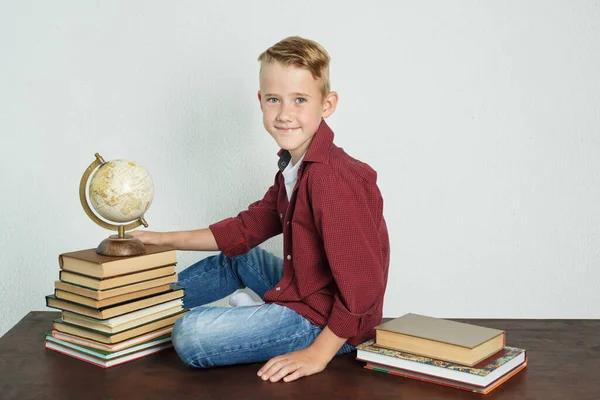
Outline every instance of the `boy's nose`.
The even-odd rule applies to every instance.
[[[278,114],[277,117],[278,121],[287,122],[287,121],[291,121],[293,112],[292,113],[291,106],[284,104],[282,104]]]

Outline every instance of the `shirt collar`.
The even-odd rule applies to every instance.
[[[326,123],[325,120],[322,120],[303,159],[304,162],[314,162],[327,163],[329,159],[329,150],[333,142],[334,136],[333,132]],[[280,156],[278,163],[278,167],[282,172],[291,161],[291,154],[286,150],[280,149],[277,154]]]
[[[280,157],[278,162],[278,166],[279,170],[283,172],[287,166],[291,161],[292,157],[289,151],[281,149],[278,153]]]

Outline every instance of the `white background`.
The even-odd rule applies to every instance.
[[[0,1],[0,335],[31,310],[46,310],[44,296],[51,293],[58,273],[58,253],[93,247],[110,233],[90,222],[78,202],[79,178],[98,152],[107,160],[123,158],[139,162],[149,170],[155,182],[155,199],[146,217],[152,230],[195,229],[235,214],[263,195],[276,173],[277,147],[262,126],[258,100],[258,54],[287,35],[299,35],[319,41],[332,56],[331,81],[340,98],[338,110],[329,120],[339,146],[377,170],[391,239],[391,265],[383,315],[392,317],[411,312],[441,317],[600,318],[600,51],[600,10],[599,1],[382,1],[378,2],[270,1],[12,1]],[[204,255],[179,251],[178,271]],[[266,244],[267,248],[281,255],[279,238]]]

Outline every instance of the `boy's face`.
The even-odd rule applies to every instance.
[[[337,94],[333,91],[323,97],[321,86],[321,81],[313,77],[310,71],[292,66],[284,66],[278,63],[267,63],[262,66],[258,96],[263,114],[263,123],[265,128],[275,140],[281,149],[290,151],[294,164],[298,161],[307,150],[322,119],[331,115],[335,110],[337,103]]]

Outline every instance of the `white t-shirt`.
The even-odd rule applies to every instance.
[[[304,154],[297,163],[293,165],[291,160],[283,171],[282,173],[284,177],[285,187],[287,196],[289,201],[291,197],[292,192],[297,180],[298,170],[302,162]]]

